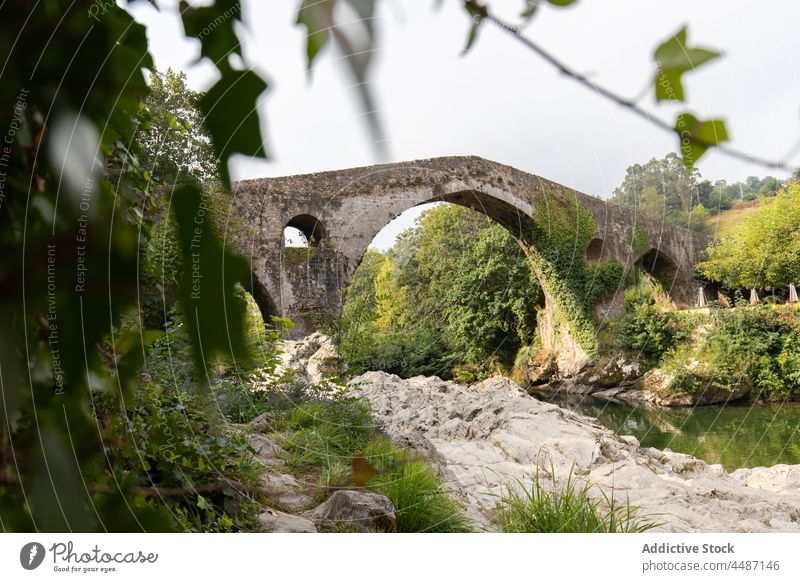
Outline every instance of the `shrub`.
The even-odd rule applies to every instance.
[[[281,393],[255,393],[249,390],[249,374],[257,363],[266,371],[273,371],[277,360],[274,348],[277,332],[265,329],[253,300],[240,289],[240,299],[248,302],[250,317],[247,338],[253,353],[261,355],[257,361],[236,363],[220,358],[209,362],[207,378],[199,378],[191,357],[191,346],[179,302],[171,309],[163,334],[147,345],[138,384],[132,392],[132,398],[121,412],[127,420],[116,429],[114,440],[119,466],[113,468],[119,482],[131,482],[143,488],[166,488],[176,493],[163,497],[176,529],[196,531],[233,531],[251,528],[257,505],[231,485],[231,481],[254,487],[260,486],[259,476],[263,469],[252,460],[245,437],[230,430],[226,418],[238,423],[249,421],[262,412],[281,406],[289,410],[295,404]],[[119,404],[102,395],[98,403],[101,417],[118,414]],[[211,393],[202,386],[207,382],[211,384]]]
[[[452,376],[453,381],[463,384],[472,384],[478,380],[482,371],[480,367],[476,365],[461,365],[453,367]]]
[[[661,311],[651,301],[645,301],[630,308],[621,322],[619,332],[619,342],[621,347],[629,351],[637,352],[656,361],[660,360],[667,351],[674,346],[681,336],[681,330],[677,320],[673,314]]]
[[[229,431],[209,400],[196,392],[163,386],[148,380],[135,393],[127,408],[127,423],[121,423],[114,437],[116,456],[122,464],[115,468],[116,478],[125,483],[134,478],[137,486],[186,491],[180,494],[161,496],[178,528],[190,531],[233,531],[250,528],[254,510],[253,502],[229,485],[231,481],[257,487],[262,469],[246,454],[249,448],[243,437]],[[197,493],[198,488],[206,491],[201,495]]]
[[[792,311],[768,306],[748,306],[740,303],[736,309],[714,311],[705,324],[706,332],[696,346],[682,345],[673,350],[663,362],[663,368],[673,374],[672,386],[677,390],[688,393],[699,393],[710,387],[731,391],[747,388],[751,389],[754,398],[775,401],[796,397],[800,391],[800,327]],[[691,369],[687,367],[687,362],[693,362]]]
[[[754,306],[721,311],[716,314],[701,352],[702,358],[719,371],[721,376],[729,378],[728,382],[748,381],[753,389],[755,397],[770,400],[780,400],[799,390],[800,384],[797,372],[800,355],[800,343],[797,339],[798,327],[790,321],[783,319],[777,310],[766,306]]]
[[[586,295],[586,300],[589,305],[594,306],[598,301],[614,294],[624,281],[624,267],[619,261],[612,259],[607,261],[586,266],[586,278],[587,282]]]

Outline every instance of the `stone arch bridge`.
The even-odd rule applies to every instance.
[[[588,263],[616,259],[627,274],[635,265],[659,280],[668,291],[676,308],[688,307],[698,292],[693,280],[694,266],[708,241],[705,236],[667,224],[647,220],[631,211],[517,169],[475,157],[447,157],[293,176],[242,181],[234,185],[233,208],[245,226],[236,244],[252,265],[251,291],[264,316],[278,315],[295,321],[294,335],[303,335],[337,315],[342,303],[342,295],[368,246],[382,228],[401,213],[420,204],[442,201],[463,205],[483,213],[500,223],[526,247],[535,249],[541,236],[549,229],[564,227],[549,218],[556,211],[577,214],[583,207],[592,217],[595,229],[590,241],[575,249],[574,260]],[[541,324],[543,346],[564,352],[564,361],[576,362],[588,358],[586,346],[576,339],[568,323],[557,317],[559,297],[551,292],[553,281],[533,263],[545,294],[545,319]],[[623,284],[597,309],[596,322],[617,314],[624,301],[624,288]],[[283,232],[288,225],[303,231],[309,242],[309,249],[284,249]]]

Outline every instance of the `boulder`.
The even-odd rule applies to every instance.
[[[538,357],[526,366],[526,380],[529,385],[534,386],[544,385],[555,379],[558,373],[558,365],[554,356],[546,354]]]
[[[267,473],[261,478],[267,488],[282,489],[300,488],[301,484],[293,475],[279,473]]]
[[[255,373],[252,388],[255,392],[273,389],[277,386],[304,389],[326,383],[328,379],[340,375],[343,368],[343,359],[337,352],[332,340],[323,334],[316,332],[300,340],[286,340],[279,342],[278,347],[280,351],[278,355],[279,362],[274,371],[263,370]]]
[[[602,358],[593,365],[579,375],[579,381],[596,389],[602,389],[617,386],[634,381],[643,375],[644,369],[640,362],[636,361],[631,362],[622,355],[615,355],[615,356]]]
[[[736,401],[749,396],[752,387],[746,382],[741,382],[735,390],[731,391],[718,387],[708,382],[703,382],[701,374],[697,376],[696,381],[701,384],[701,388],[694,387],[690,392],[684,391],[683,387],[677,379],[675,374],[656,369],[647,373],[643,378],[640,385],[645,392],[651,393],[647,398],[662,406],[686,406],[720,404]],[[686,370],[692,370],[693,366],[691,361],[687,366]]]
[[[265,432],[270,423],[271,417],[270,412],[264,412],[249,422],[246,426],[248,431],[255,433],[261,433]]]
[[[257,531],[275,533],[316,533],[316,528],[314,524],[310,519],[285,513],[271,509],[267,509],[256,517]]]
[[[278,496],[277,501],[280,505],[288,511],[297,512],[302,511],[312,504],[313,499],[307,495],[297,492],[287,492]]]
[[[386,496],[370,492],[347,490],[341,490],[336,492],[325,502],[306,515],[312,519],[322,527],[329,529],[342,529],[346,531],[367,532],[388,532],[395,531],[396,527],[395,522],[396,518],[394,506]]]
[[[256,458],[268,465],[275,465],[274,460],[280,460],[278,457],[287,455],[286,451],[262,434],[247,434],[246,439],[250,447],[252,447]]]
[[[792,465],[780,464],[770,467],[743,468],[735,471],[730,475],[748,486],[755,487],[776,493],[800,493],[800,465]]]
[[[311,384],[318,385],[330,378],[338,376],[342,373],[344,364],[343,359],[337,352],[332,340],[328,337],[321,334],[314,334],[318,336],[316,345],[316,349],[311,356],[309,356],[305,364],[305,374]]]

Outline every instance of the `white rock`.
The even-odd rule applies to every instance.
[[[247,434],[245,437],[248,443],[253,449],[255,453],[255,457],[266,464],[274,464],[270,461],[276,460],[278,456],[283,456],[287,455],[286,451],[262,434],[253,433],[255,434]]]
[[[640,515],[651,515],[653,521],[663,522],[660,531],[687,532],[733,532],[800,531],[800,468],[741,471],[732,476],[719,467],[687,455],[638,446],[636,439],[617,436],[594,420],[527,396],[521,388],[505,378],[493,378],[470,387],[434,378],[417,377],[406,380],[381,372],[368,372],[351,381],[349,391],[354,395],[365,397],[372,405],[373,414],[396,440],[410,443],[436,460],[450,487],[464,498],[482,526],[488,529],[498,500],[508,487],[528,487],[538,465],[544,485],[562,484],[572,469],[579,483],[589,482],[609,493],[613,490],[617,499],[640,507]]]
[[[303,388],[324,384],[329,377],[338,375],[342,371],[343,360],[336,350],[332,340],[323,334],[316,332],[300,340],[286,340],[279,342],[277,346],[280,351],[278,364],[272,373],[263,370],[254,374],[255,378],[251,387],[253,391],[261,391],[273,389],[277,386],[286,386],[293,385]]]
[[[316,528],[313,522],[309,519],[284,513],[276,510],[268,509],[257,516],[256,520],[260,531],[275,533],[316,533]]]
[[[770,467],[744,468],[734,471],[731,475],[735,478],[748,486],[760,488],[769,491],[777,493],[800,493],[800,465],[790,465],[781,464]]]
[[[281,507],[293,512],[298,512],[307,508],[313,501],[313,499],[307,495],[296,492],[287,492],[278,496],[277,500]]]
[[[293,476],[288,474],[274,473],[267,473],[261,478],[268,487],[280,489],[286,489],[297,488],[301,486],[300,482]]]

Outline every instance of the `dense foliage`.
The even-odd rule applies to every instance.
[[[426,210],[416,226],[404,232],[386,255],[369,250],[355,274],[346,296],[341,324],[340,348],[354,370],[381,369],[407,376],[419,374],[436,374],[450,376],[455,368],[473,369],[477,374],[510,367],[519,348],[534,341],[537,308],[542,302],[541,291],[525,255],[515,240],[506,230],[483,215],[458,206],[445,205]]]
[[[199,365],[189,383],[167,386],[172,376],[143,378],[160,343],[175,298],[191,316],[182,321],[184,340],[193,350],[168,349],[183,366],[236,356],[238,366],[249,347],[244,331],[245,308],[234,292],[236,282],[250,278],[246,263],[224,248],[213,227],[204,228],[195,242],[185,236],[204,212],[204,201],[197,182],[218,169],[227,186],[227,160],[233,152],[261,155],[260,124],[232,122],[241,110],[251,111],[265,84],[251,71],[233,69],[228,58],[212,58],[221,78],[203,98],[183,91],[180,76],[146,77],[142,69],[154,71],[144,27],[113,2],[103,6],[102,18],[96,14],[99,6],[48,0],[32,4],[14,3],[2,7],[4,24],[15,32],[0,39],[7,62],[0,91],[1,125],[7,132],[3,155],[0,239],[7,256],[0,271],[4,325],[0,338],[0,386],[0,503],[4,507],[2,529],[26,531],[143,530],[164,529],[231,529],[236,520],[219,512],[234,510],[221,496],[206,503],[197,493],[207,488],[220,491],[217,473],[207,467],[239,463],[242,442],[218,433],[207,390],[212,375]],[[150,243],[154,220],[169,211],[181,236],[175,249],[184,262],[202,256],[196,292],[184,274],[174,295],[164,302],[156,322],[144,316],[155,276],[141,256]],[[200,37],[204,54],[242,54],[234,28],[241,15],[237,1],[182,11],[186,31]],[[157,185],[179,183],[168,211],[153,194]],[[179,472],[161,458],[174,438]],[[233,468],[229,475],[247,481],[250,470]],[[203,504],[212,508],[217,517],[193,514]],[[201,33],[213,21],[214,35]],[[170,94],[186,100],[171,102]]]
[[[797,310],[790,307],[750,306],[745,302],[740,302],[738,308],[713,311],[707,321],[701,321],[702,332],[696,341],[681,343],[665,357],[663,368],[674,375],[670,387],[674,390],[699,395],[710,389],[751,394],[753,398],[774,401],[794,400],[800,397],[800,323]]]
[[[709,280],[719,282],[730,288],[748,288],[767,289],[787,286],[791,283],[800,284],[800,182],[792,181],[774,196],[761,199],[758,209],[747,217],[731,234],[709,249],[707,260],[697,266],[698,271]]]
[[[619,343],[621,347],[637,355],[657,362],[670,349],[674,347],[679,337],[680,329],[677,321],[674,315],[658,308],[652,299],[648,298],[644,301],[627,306],[627,311],[619,326]]]
[[[542,273],[554,298],[554,310],[559,321],[567,323],[587,350],[591,351],[595,337],[595,307],[598,301],[613,294],[622,283],[623,266],[615,260],[586,265],[585,249],[594,233],[594,223],[588,211],[578,204],[547,199],[536,214],[531,244],[519,242],[502,227],[483,215],[455,205],[438,206],[423,213],[417,225],[401,234],[393,248],[386,254],[368,250],[354,276],[345,298],[339,344],[353,371],[380,369],[406,376],[429,373],[469,381],[493,373],[511,370],[519,353],[532,356],[537,343],[536,314],[543,306],[543,294],[532,264]]]
[[[249,281],[248,264],[223,244],[224,238],[206,215],[207,203],[198,182],[218,172],[224,189],[230,186],[228,160],[235,154],[264,157],[256,103],[267,84],[248,67],[239,36],[244,29],[238,0],[181,6],[181,22],[187,36],[197,40],[206,65],[216,69],[216,81],[203,96],[185,92],[180,76],[146,77],[142,69],[154,71],[145,29],[116,3],[46,1],[3,3],[3,23],[12,34],[0,35],[4,64],[0,86],[0,127],[5,133],[0,159],[0,244],[6,253],[0,272],[0,316],[4,323],[0,333],[0,503],[4,508],[1,529],[20,531],[148,530],[159,529],[235,529],[245,523],[234,517],[248,501],[237,488],[219,487],[231,474],[245,485],[255,474],[242,460],[242,441],[219,428],[210,389],[225,385],[233,391],[218,401],[241,418],[250,409],[246,397],[234,396],[250,352],[270,355],[272,349],[248,338],[247,309],[235,285]],[[339,46],[355,78],[376,139],[380,136],[366,78],[373,33],[374,2],[341,0],[367,23],[362,31],[336,25],[335,2],[299,2],[298,22],[305,27],[309,65],[331,37]],[[152,287],[147,275],[177,282],[174,296],[162,292],[162,317],[149,319],[139,291]],[[156,218],[167,212],[153,195],[154,187],[166,184],[172,193],[173,235],[152,236]],[[671,65],[663,71],[674,79],[691,67],[669,41],[661,46]],[[521,343],[529,336],[516,307],[500,302],[501,312]],[[422,362],[414,350],[421,345],[449,363],[446,351],[439,352],[440,328],[425,327],[432,341],[417,341],[408,354]],[[171,241],[159,271],[142,255],[150,252],[152,240]],[[464,338],[477,328],[468,320],[457,327]],[[513,278],[528,290],[527,279],[512,268]],[[396,331],[396,318],[388,317],[388,329]],[[491,330],[481,337],[497,338]],[[176,453],[172,464],[166,451]]]
[[[554,189],[543,193],[533,210],[533,224],[528,254],[540,275],[546,282],[553,305],[556,328],[566,323],[573,337],[586,353],[592,355],[597,355],[596,320],[595,308],[598,300],[612,295],[623,283],[623,265],[614,259],[590,265],[586,263],[586,250],[596,231],[596,224],[590,212],[575,198],[567,192]]]

